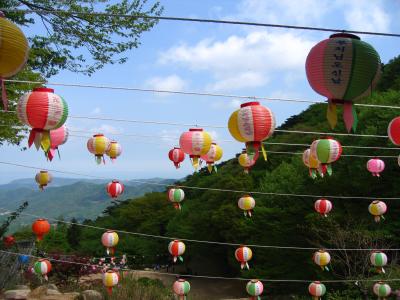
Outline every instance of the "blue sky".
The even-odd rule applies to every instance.
[[[227,25],[161,21],[153,30],[143,35],[141,47],[128,53],[129,59],[125,65],[110,65],[89,77],[65,71],[48,80],[55,82],[86,84],[100,84],[161,89],[188,90],[242,95],[323,100],[309,87],[304,70],[304,62],[310,48],[319,41],[328,37],[329,33],[296,30]],[[89,133],[70,133],[77,135],[87,135],[91,132],[101,132],[122,144],[123,153],[116,163],[98,166],[86,148],[86,139],[81,137],[70,137],[68,143],[60,148],[62,159],[57,158],[50,163],[35,149],[20,151],[18,147],[3,146],[1,150],[3,160],[35,166],[123,179],[159,177],[180,178],[193,171],[188,160],[184,162],[182,168],[177,171],[167,157],[168,150],[179,142],[159,136],[178,137],[187,127],[134,124],[68,118],[67,125],[73,131],[84,131]],[[363,0],[346,1],[312,0],[280,0],[272,1],[260,0],[216,1],[210,0],[195,1],[163,0],[164,15],[171,16],[225,19],[370,31],[400,32],[400,1]],[[168,96],[150,93],[66,87],[55,87],[57,93],[63,96],[68,102],[71,116],[106,117],[197,124],[226,125],[229,115],[244,101],[222,98],[172,95]],[[383,63],[400,54],[398,38],[367,36],[360,37],[372,44],[380,54]],[[292,115],[301,112],[307,105],[292,103],[262,101],[273,110],[279,124]],[[0,184],[18,178],[34,177],[36,171],[1,165]],[[232,158],[243,146],[237,142],[221,142],[224,152],[224,159]],[[226,129],[209,129],[216,141],[233,140]],[[121,136],[117,134],[151,135],[155,138],[137,138]],[[36,27],[26,30],[27,34],[43,29]]]

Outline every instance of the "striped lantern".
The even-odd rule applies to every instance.
[[[123,194],[124,190],[124,185],[117,180],[114,180],[106,185],[106,190],[110,197],[114,199]]]
[[[317,212],[322,215],[322,216],[327,217],[328,213],[332,210],[333,206],[331,202],[331,201],[328,200],[323,198],[322,199],[318,199],[314,204],[314,207],[316,211]]]
[[[39,241],[43,240],[44,235],[48,234],[50,230],[51,227],[49,223],[46,219],[37,219],[32,225],[32,230],[35,235],[36,235],[37,239],[37,241]]]
[[[392,290],[391,292],[391,287],[387,284],[381,281],[374,284],[373,289],[374,294],[378,297],[379,300],[386,300],[389,295],[390,297]]]
[[[50,135],[49,131],[61,127],[66,121],[68,114],[68,106],[65,100],[61,97],[54,93],[53,89],[43,87],[33,89],[33,91],[25,94],[19,100],[17,108],[17,115],[20,121],[32,128],[28,140],[29,148],[34,143],[38,150],[41,146],[45,153],[49,151],[51,144]]]
[[[229,130],[231,134],[237,141],[246,143],[247,154],[256,161],[258,159],[260,148],[266,161],[267,156],[262,142],[272,136],[276,125],[274,115],[270,109],[259,104],[259,102],[249,102],[241,105],[241,108],[232,113],[229,119],[228,124]]]
[[[109,148],[106,151],[106,155],[110,157],[111,161],[114,162],[117,158],[117,157],[121,155],[122,151],[122,147],[121,146],[118,142],[114,141],[111,141],[110,144]]]
[[[396,117],[389,123],[387,133],[388,131],[388,136],[392,143],[397,146],[400,146],[400,117]]]
[[[38,275],[43,276],[45,280],[48,280],[47,274],[51,272],[52,267],[51,262],[45,259],[39,259],[38,261],[34,263],[33,267],[34,273]]]
[[[251,296],[250,299],[251,300],[260,300],[260,297],[259,297],[263,292],[263,286],[262,282],[256,279],[253,279],[247,283],[246,288],[247,293]]]
[[[200,156],[207,154],[210,149],[212,141],[211,135],[200,128],[193,128],[188,131],[181,134],[179,143],[181,148],[184,153],[188,154],[191,158],[193,167],[194,167],[196,171],[199,165],[199,160]]]
[[[52,175],[47,171],[43,171],[43,170],[36,174],[35,179],[35,180],[39,185],[40,190],[42,190],[43,191],[45,186],[47,186],[52,180]]]
[[[304,165],[308,167],[309,169],[309,174],[311,178],[316,179],[317,177],[319,166],[320,165],[317,159],[311,155],[311,151],[312,150],[308,149],[303,152],[303,156],[302,157]]]
[[[109,295],[113,294],[112,293],[112,288],[116,286],[118,284],[119,280],[119,275],[117,272],[110,270],[109,270],[103,274],[102,278],[103,284],[107,289]]]
[[[380,173],[384,171],[385,167],[385,164],[383,160],[376,158],[368,160],[367,164],[367,168],[370,173],[374,176],[380,177]]]
[[[182,255],[184,254],[186,247],[184,243],[178,240],[174,240],[169,243],[168,248],[169,253],[173,256],[173,261],[175,264],[178,258],[182,263],[183,261]]]
[[[185,300],[187,299],[187,295],[190,291],[190,283],[187,281],[183,279],[179,279],[173,283],[173,290],[176,295],[177,295],[179,300]]]
[[[387,255],[383,252],[379,251],[375,251],[371,253],[370,258],[371,264],[375,267],[377,272],[380,273],[385,273],[384,266],[386,266],[388,261]]]
[[[2,91],[2,98],[4,110],[8,111],[8,101],[5,86],[4,79],[9,78],[18,73],[24,66],[28,58],[29,50],[28,42],[23,32],[13,23],[5,18],[4,12],[0,12],[0,27],[1,31],[0,38],[0,83]]]
[[[370,213],[370,214],[374,216],[375,222],[380,222],[381,219],[385,219],[383,215],[385,214],[387,210],[387,206],[385,202],[379,200],[375,200],[369,205],[368,209]]]
[[[252,258],[252,251],[249,247],[243,246],[241,246],[235,250],[235,257],[237,260],[237,261],[241,263],[241,269],[244,269],[245,267],[248,269],[249,269],[248,260],[249,262]]]
[[[254,166],[255,162],[256,162],[253,157],[253,160],[247,153],[245,148],[239,156],[238,159],[239,164],[243,167],[244,171],[244,173],[248,174],[252,166]]]
[[[105,165],[104,155],[109,149],[111,145],[110,140],[102,134],[96,134],[91,138],[89,139],[87,143],[87,147],[90,153],[94,154],[96,159],[97,164],[101,164],[102,160]]]
[[[309,53],[306,62],[306,72],[309,83],[316,92],[328,98],[328,104],[327,119],[333,129],[336,125],[337,121],[336,104],[343,104],[343,117],[348,133],[352,128],[354,132],[357,125],[357,115],[352,103],[370,95],[372,90],[376,86],[381,74],[381,63],[379,55],[373,47],[369,44],[360,40],[358,36],[346,33],[337,33],[322,41],[313,47]]]
[[[311,295],[313,300],[321,300],[322,298],[322,296],[324,296],[326,292],[326,288],[324,284],[319,281],[315,281],[309,284],[308,290]]]
[[[207,165],[208,170],[211,174],[213,167],[216,173],[217,172],[217,168],[215,164],[215,162],[219,161],[222,157],[223,153],[223,151],[221,147],[215,143],[212,143],[210,148],[207,154],[201,156],[201,159],[205,161],[207,164]]]
[[[175,147],[169,151],[168,155],[169,159],[173,162],[176,169],[180,168],[180,163],[184,161],[185,157],[185,154],[180,147]]]
[[[238,207],[244,211],[244,216],[248,216],[251,217],[256,203],[255,204],[255,199],[249,195],[243,195],[238,201]]]
[[[181,210],[181,205],[180,203],[184,200],[185,194],[183,190],[178,188],[172,188],[168,190],[168,198],[170,202],[172,202],[173,205],[175,209]]]
[[[329,271],[329,269],[327,266],[330,262],[331,258],[330,253],[324,250],[317,250],[313,255],[313,259],[314,263],[321,267],[322,270],[326,270]]]
[[[15,244],[16,240],[14,236],[10,235],[3,237],[3,243],[5,247],[11,247]]]
[[[311,156],[317,159],[320,164],[320,175],[323,176],[327,173],[330,175],[332,174],[331,164],[339,159],[342,153],[342,148],[341,144],[337,141],[331,138],[320,139],[316,140],[312,143],[310,148],[311,152]]]
[[[68,128],[64,125],[56,129],[50,131],[50,141],[51,141],[49,150],[46,154],[47,157],[51,162],[55,155],[56,150],[57,151],[60,158],[60,154],[58,148],[61,145],[65,144],[68,139],[69,133]]]
[[[117,233],[113,231],[109,230],[102,234],[102,236],[101,241],[104,247],[106,247],[106,251],[107,255],[109,255],[113,256],[115,252],[115,248],[119,241],[119,237]]]

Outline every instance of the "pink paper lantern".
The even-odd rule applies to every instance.
[[[385,164],[383,160],[376,158],[372,159],[370,159],[367,163],[367,168],[369,172],[371,172],[372,175],[375,176],[379,177],[381,172],[383,172],[385,168]]]

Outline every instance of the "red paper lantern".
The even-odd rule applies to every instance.
[[[185,157],[185,153],[183,152],[181,148],[177,147],[174,147],[174,148],[170,150],[168,155],[170,160],[172,161],[177,169],[180,168],[180,163],[184,161]]]
[[[10,247],[14,245],[15,243],[15,238],[11,235],[7,236],[6,235],[3,239],[3,242],[5,246],[6,247]]]
[[[388,136],[392,143],[398,146],[400,146],[400,117],[396,117],[389,123],[388,130]]]
[[[124,192],[124,185],[117,180],[114,180],[106,185],[106,190],[110,197],[114,199],[116,198]]]
[[[45,219],[37,219],[32,225],[32,230],[35,235],[36,235],[37,239],[37,241],[41,241],[43,239],[44,235],[48,234],[50,230],[50,226],[49,222]]]

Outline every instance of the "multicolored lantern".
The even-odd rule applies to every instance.
[[[37,239],[37,241],[41,241],[45,235],[49,233],[51,227],[49,223],[46,219],[37,219],[32,225],[32,230],[35,235],[36,235]]]
[[[27,93],[20,98],[17,108],[17,115],[20,121],[32,128],[28,140],[29,148],[34,143],[37,149],[42,148],[46,153],[49,151],[51,144],[50,135],[49,131],[61,127],[66,121],[68,114],[68,106],[65,100],[61,97],[55,94],[53,89],[41,87],[43,88],[36,88],[31,92]]]
[[[34,273],[38,275],[43,276],[45,280],[48,280],[48,278],[47,274],[51,272],[52,267],[51,262],[45,259],[41,259],[36,262],[35,262],[33,267]]]
[[[268,158],[262,142],[272,136],[276,125],[274,115],[270,109],[259,104],[259,102],[249,102],[241,105],[241,108],[233,113],[230,117],[228,124],[229,130],[231,134],[237,141],[246,143],[247,153],[251,159],[257,160],[259,156],[260,147],[265,160]]]
[[[235,252],[235,257],[237,260],[237,261],[241,263],[241,269],[244,269],[245,267],[248,269],[249,269],[248,260],[249,262],[252,258],[252,251],[249,247],[243,246],[238,247]]]
[[[172,201],[172,203],[175,208],[176,209],[181,210],[181,202],[184,200],[185,194],[183,190],[179,188],[172,188],[168,190],[168,198],[171,203]]]
[[[67,139],[68,141],[69,132],[66,126],[64,125],[56,129],[50,131],[50,140],[51,142],[49,151],[46,154],[47,157],[51,162],[55,155],[56,150],[57,151],[60,158],[58,147],[66,143]]]
[[[186,300],[186,297],[187,295],[190,291],[190,283],[187,281],[183,279],[179,279],[173,283],[173,290],[176,295],[177,295],[179,300]]]
[[[106,251],[107,255],[109,255],[113,256],[115,252],[115,248],[119,241],[119,237],[117,233],[115,231],[109,230],[104,233],[103,234],[101,240],[104,247],[106,247]]]
[[[381,218],[384,220],[385,219],[383,215],[385,214],[387,210],[387,206],[385,202],[379,200],[375,200],[369,205],[368,209],[371,215],[372,214],[374,216],[375,222],[380,222]]]
[[[309,83],[316,92],[328,98],[328,104],[327,119],[333,129],[336,125],[337,121],[336,104],[343,104],[343,117],[348,133],[352,128],[355,132],[357,125],[357,115],[352,103],[370,95],[372,90],[376,85],[380,77],[381,71],[381,63],[379,55],[371,45],[360,40],[358,36],[347,33],[337,33],[322,41],[313,47],[308,55],[306,62],[306,72]]]
[[[322,215],[322,216],[327,217],[328,213],[332,210],[333,206],[331,202],[331,201],[328,200],[323,198],[318,200],[314,203],[314,207],[316,211]]]
[[[317,159],[320,164],[320,171],[321,176],[327,173],[330,175],[332,174],[331,164],[339,159],[342,153],[342,148],[341,144],[337,141],[331,138],[320,139],[316,140],[312,143],[310,148],[312,156]]]
[[[397,146],[400,146],[400,117],[397,117],[393,119],[389,124],[387,132],[388,132],[388,136],[392,143]]]
[[[207,164],[207,165],[208,170],[211,174],[213,167],[216,173],[217,172],[217,168],[215,164],[218,161],[222,158],[223,152],[222,148],[218,145],[216,143],[212,143],[210,148],[207,154],[201,156],[201,159],[205,161]]]
[[[309,169],[309,173],[310,177],[314,179],[317,178],[317,175],[320,163],[319,162],[316,158],[311,155],[311,151],[312,150],[308,149],[306,150],[305,150],[302,157],[303,161],[303,162]]]
[[[211,135],[200,128],[193,128],[186,132],[182,133],[180,137],[180,146],[183,152],[189,155],[192,161],[193,168],[194,167],[196,171],[199,165],[199,160],[200,156],[207,154],[210,149],[212,141]]]
[[[185,157],[185,154],[180,147],[175,147],[169,151],[168,155],[169,159],[173,162],[176,168],[176,169],[180,168],[180,163],[184,161]]]
[[[327,266],[330,262],[331,258],[330,253],[324,250],[319,250],[314,253],[313,258],[314,263],[321,267],[322,270],[325,270],[329,271],[329,269]]]
[[[388,260],[387,255],[383,252],[379,251],[375,251],[371,253],[370,258],[371,264],[375,267],[377,272],[380,273],[385,273],[385,271],[383,267],[387,265]]]
[[[367,164],[367,168],[370,173],[374,176],[380,177],[380,173],[384,171],[385,167],[385,164],[383,160],[376,158],[368,160]]]
[[[252,166],[254,166],[256,162],[254,159],[254,157],[252,158],[251,159],[249,155],[247,155],[246,149],[245,149],[241,152],[243,153],[239,155],[238,160],[239,164],[244,168],[244,173],[248,174]]]
[[[10,235],[9,236],[5,236],[3,239],[3,243],[5,247],[11,247],[15,244],[15,240],[14,236]]]
[[[173,256],[173,261],[175,264],[178,258],[182,263],[183,261],[182,255],[184,254],[186,247],[184,243],[178,240],[174,240],[169,243],[168,248],[169,253]]]
[[[381,300],[386,300],[386,296],[387,297],[391,295],[391,288],[388,284],[381,281],[376,283],[375,283],[373,287],[373,291],[376,296],[378,296],[378,299]]]
[[[110,270],[106,271],[108,272],[103,273],[103,279],[102,277],[103,283],[103,284],[107,289],[109,295],[113,294],[112,293],[112,288],[116,286],[118,284],[119,280],[119,275],[117,272]]]
[[[0,83],[2,91],[2,95],[3,107],[6,112],[8,109],[8,101],[4,81],[3,79],[9,78],[18,73],[24,66],[28,58],[29,50],[28,42],[23,32],[13,23],[5,18],[4,12],[0,12],[0,26],[1,30],[0,43]]]
[[[124,185],[117,180],[114,180],[106,185],[106,190],[110,197],[114,199],[123,194],[124,190]]]
[[[106,155],[110,157],[111,161],[114,162],[117,158],[117,157],[121,155],[122,151],[122,147],[121,146],[118,142],[114,141],[112,141],[110,142],[110,146],[106,151]]]
[[[44,187],[48,185],[52,180],[52,175],[47,171],[43,171],[43,170],[36,174],[35,179],[35,180],[39,185],[40,190],[42,190],[43,192]]]
[[[263,292],[263,286],[262,282],[256,279],[253,279],[247,283],[246,288],[247,293],[251,296],[250,299],[251,300],[260,300],[260,297],[259,297]]]
[[[309,285],[308,290],[311,295],[313,300],[321,300],[322,298],[322,296],[324,296],[326,292],[326,288],[324,284],[319,281],[314,281]]]
[[[243,195],[238,201],[238,207],[244,211],[244,216],[248,216],[251,217],[256,203],[255,204],[255,199],[249,195]]]
[[[102,160],[105,165],[104,155],[110,148],[111,144],[109,139],[102,134],[96,134],[91,138],[89,139],[87,143],[87,147],[90,153],[94,154],[96,159],[97,164],[101,164]]]

